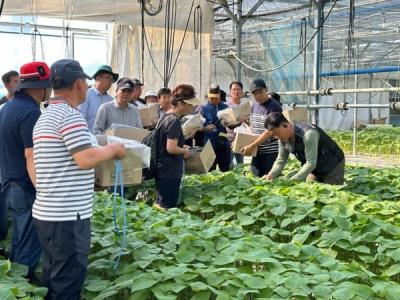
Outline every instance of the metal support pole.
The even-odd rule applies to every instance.
[[[280,95],[301,95],[316,96],[314,95],[326,96],[335,94],[354,93],[361,93],[382,92],[400,92],[400,87],[388,87],[384,88],[368,88],[346,89],[341,89],[325,88],[320,90],[302,91],[295,91],[279,92]]]
[[[353,111],[353,143],[352,147],[353,155],[357,154],[356,153],[357,139],[357,108],[354,108]],[[355,55],[356,61],[356,65],[355,69],[358,69],[359,59],[359,44],[357,41],[356,47],[356,51]],[[355,82],[354,86],[356,90],[358,87],[358,74],[355,74],[354,78]],[[354,104],[357,105],[358,103],[358,93],[354,93]]]
[[[294,108],[292,109],[301,108],[314,109],[329,108],[337,110],[347,110],[351,108],[389,108],[398,111],[400,111],[400,102],[391,102],[393,103],[381,104],[350,104],[346,103],[326,104],[320,104],[316,105],[312,104],[311,105],[303,104],[295,104],[297,103],[288,104],[288,106]]]
[[[241,37],[243,24],[242,13],[242,9],[243,5],[242,0],[238,0],[237,5],[237,12],[236,33],[236,54],[239,59],[242,59],[242,35]],[[237,64],[237,73],[236,75],[237,81],[241,81],[242,64],[241,64],[238,59]]]
[[[313,89],[316,90],[320,89],[320,79],[322,55],[322,17],[323,3],[321,0],[315,2],[317,13],[315,18],[315,22],[316,30],[318,31],[316,36],[314,40],[314,59],[313,80]],[[318,110],[316,110],[314,114],[314,123],[318,125],[319,117]],[[319,94],[316,94],[313,103],[317,105],[319,102]]]

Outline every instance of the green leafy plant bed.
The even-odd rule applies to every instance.
[[[47,288],[42,288],[36,287],[28,283],[28,280],[24,277],[27,273],[27,267],[13,263],[7,260],[0,260],[0,300],[13,300],[17,299],[32,300],[36,300],[43,299],[47,292]]]
[[[357,153],[360,154],[374,155],[393,156],[400,156],[400,127],[384,127],[368,128],[357,132]],[[352,141],[353,131],[330,131],[329,134],[347,154],[352,152]]]
[[[384,170],[351,167],[346,170],[346,185],[340,187],[280,180],[269,182],[250,176],[246,166],[224,174],[217,172],[185,177],[182,195],[184,202],[182,208],[165,211],[152,207],[154,183],[149,182],[142,186],[129,190],[127,194],[137,200],[126,202],[127,229],[125,246],[121,250],[121,241],[125,236],[115,229],[113,223],[113,203],[109,193],[96,193],[92,223],[92,242],[89,266],[82,299],[177,300],[273,299],[400,299],[400,233],[398,192],[400,172],[394,169]],[[123,225],[123,213],[121,201],[118,197],[116,215],[119,226]],[[290,171],[299,166],[291,164],[286,168]],[[40,299],[41,293],[32,295]],[[0,292],[3,287],[0,280]]]

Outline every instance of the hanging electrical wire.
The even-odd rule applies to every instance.
[[[335,0],[333,4],[327,14],[324,18],[320,25],[315,31],[311,37],[310,39],[299,52],[287,61],[271,69],[258,69],[251,66],[246,63],[238,57],[235,53],[231,52],[230,53],[231,55],[243,65],[247,68],[259,72],[264,72],[266,73],[274,71],[279,69],[289,64],[290,63],[303,53],[303,52],[313,40],[317,34],[321,29],[326,21],[330,15],[338,0]]]
[[[72,58],[71,52],[72,53],[69,41],[70,39],[70,26],[74,12],[76,4],[76,0],[62,0],[63,5],[65,10],[65,43],[64,56],[67,58]]]
[[[301,50],[305,45],[305,43],[307,39],[307,22],[305,18],[304,17],[301,21],[300,35],[299,40],[299,50]],[[307,87],[306,69],[307,59],[307,50],[308,49],[304,48],[303,55],[303,87],[305,91]]]
[[[186,23],[182,39],[176,56],[175,61],[168,77],[168,83],[170,79],[175,68],[179,57],[182,49],[183,44],[185,40],[189,23],[192,13],[194,5],[194,0],[193,0],[191,6],[188,17]]]
[[[33,26],[34,24],[34,29],[32,33],[31,43],[32,49],[32,60],[36,62],[36,55],[37,39],[39,36],[40,48],[41,46],[42,61],[45,61],[44,48],[44,46],[42,36],[37,27],[38,19],[39,14],[41,10],[43,2],[43,0],[29,0],[30,9],[32,18]]]
[[[1,16],[3,11],[5,0],[1,0],[0,9],[0,18]]]
[[[174,50],[175,37],[176,19],[176,0],[167,0],[165,8],[165,12],[164,35],[164,86],[167,87],[169,82],[168,78],[170,73],[170,69],[172,66],[172,57]]]
[[[143,0],[140,2],[141,10],[141,76],[142,82],[144,85],[144,49],[145,31],[144,15],[145,9],[144,0]]]
[[[203,26],[202,19],[202,10],[200,5],[197,5],[194,11],[193,33],[194,43],[194,48],[195,50],[199,49],[199,82],[200,100],[202,97],[202,24]]]
[[[352,65],[353,65],[353,69],[355,69],[355,63],[354,42],[355,42],[354,35],[354,31],[355,9],[355,0],[350,0],[349,3],[349,16],[348,31],[346,41],[347,49],[346,53],[347,61],[347,70],[350,71]],[[348,82],[349,77],[345,75],[343,77],[343,86],[346,86]],[[343,102],[346,102],[346,94],[344,94],[343,97]]]
[[[112,0],[113,12],[113,17],[111,21],[111,22],[114,26],[114,30],[116,31],[115,37],[118,39],[120,31],[120,29],[117,20],[117,15],[116,0]],[[114,70],[115,69],[118,70],[120,66],[120,54],[121,50],[120,47],[114,47],[117,49],[115,57],[116,57],[116,61],[114,65],[112,66]],[[113,41],[114,43],[116,42],[114,41]]]

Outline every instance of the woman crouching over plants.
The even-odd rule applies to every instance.
[[[200,105],[201,103],[195,96],[195,92],[194,87],[188,84],[180,84],[173,89],[172,94],[172,99],[171,103],[173,108],[164,115],[160,122],[159,133],[157,138],[158,152],[157,159],[158,165],[156,178],[157,204],[161,207],[165,209],[176,207],[178,199],[180,186],[184,168],[184,159],[189,158],[190,154],[188,149],[184,145],[184,136],[180,123],[180,119],[184,116],[192,113],[194,105]]]

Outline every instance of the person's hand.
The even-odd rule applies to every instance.
[[[245,156],[249,156],[252,155],[253,152],[256,148],[256,146],[252,144],[245,146],[239,151]]]
[[[272,175],[271,174],[267,174],[263,176],[262,179],[264,179],[270,181],[273,179]]]
[[[124,145],[120,143],[112,143],[110,145],[114,151],[114,159],[115,159],[119,160],[124,158],[125,157],[127,153],[126,149]]]
[[[243,117],[239,119],[239,123],[248,123],[249,119],[249,117]]]
[[[183,158],[186,159],[188,159],[190,157],[190,153],[188,148],[184,148],[183,154]]]
[[[213,131],[216,127],[215,125],[211,124],[206,126],[202,129],[206,132],[210,132]]]

